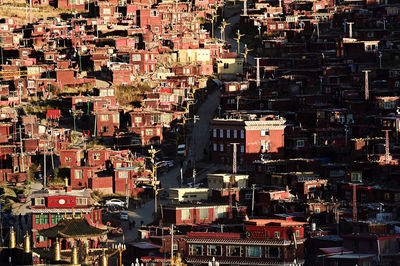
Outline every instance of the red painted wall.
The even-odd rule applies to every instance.
[[[76,207],[76,201],[74,196],[52,196],[47,198],[47,207],[53,208],[66,207]],[[59,204],[60,200],[64,200],[65,203],[63,204]]]

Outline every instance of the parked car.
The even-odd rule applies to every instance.
[[[163,167],[167,167],[170,168],[174,166],[174,161],[170,160],[165,160],[167,161],[162,161],[159,165]]]
[[[22,194],[18,194],[17,196],[18,202],[22,203],[26,203],[27,199],[26,195]]]
[[[129,220],[129,216],[127,211],[121,211],[120,216],[120,220],[125,220],[125,221]]]
[[[177,154],[181,156],[185,156],[186,154],[186,148],[185,144],[180,144],[179,146],[178,144],[177,150]]]
[[[192,187],[197,188],[198,188],[202,185],[199,183],[193,184],[193,182],[189,182],[191,183],[187,183],[187,186],[190,188],[194,188]]]
[[[107,206],[117,206],[124,207],[126,206],[126,202],[119,199],[110,199],[112,200],[107,200],[105,204]]]
[[[168,199],[169,195],[168,191],[162,190],[161,192],[160,190],[159,196],[160,194],[160,199]]]

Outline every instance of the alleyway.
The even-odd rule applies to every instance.
[[[203,157],[205,148],[208,148],[209,140],[209,122],[213,117],[219,103],[220,90],[217,90],[210,94],[200,108],[197,114],[201,119],[197,122],[194,128],[195,134],[195,151],[196,161],[200,161]],[[142,208],[134,210],[128,212],[130,220],[134,220],[136,224],[136,230],[129,230],[127,221],[123,225],[125,236],[125,242],[134,241],[137,237],[137,229],[140,225],[142,220],[146,224],[151,223],[153,219],[154,205],[154,200],[146,202]],[[180,173],[180,165],[177,165],[173,168],[170,171],[158,177],[163,188],[167,190],[172,187],[179,187],[180,185],[179,179]],[[221,167],[212,164],[208,162],[204,163],[199,162],[195,166],[201,166],[203,170],[197,174],[196,180],[200,180],[206,176],[208,172],[212,172]],[[184,163],[184,171],[188,163],[189,158],[186,156]],[[159,205],[159,211],[160,209],[160,203]]]

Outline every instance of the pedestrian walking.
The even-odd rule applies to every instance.
[[[128,221],[129,226],[129,230],[132,230],[132,225],[131,221]]]
[[[132,222],[133,229],[134,228],[136,227],[136,223],[134,219]]]

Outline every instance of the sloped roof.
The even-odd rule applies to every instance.
[[[86,219],[83,217],[81,218],[66,218],[61,220],[56,226],[46,229],[39,230],[39,234],[46,237],[51,238],[62,237],[60,238],[77,237],[84,237],[97,236],[107,234],[108,230],[101,229],[90,225]]]

